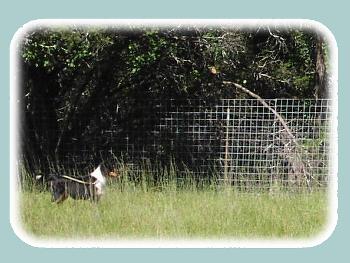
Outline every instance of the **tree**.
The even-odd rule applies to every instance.
[[[302,30],[264,27],[257,30],[242,30],[235,28],[190,27],[177,29],[171,28],[131,28],[127,30],[108,28],[83,28],[73,27],[43,27],[27,33],[21,46],[23,92],[20,97],[23,107],[23,151],[24,159],[41,167],[48,167],[43,162],[63,162],[70,151],[87,150],[95,152],[106,151],[105,146],[111,144],[110,138],[103,135],[104,131],[113,129],[111,125],[117,118],[121,132],[129,125],[138,126],[151,112],[140,111],[138,105],[142,102],[158,99],[168,99],[185,100],[189,98],[199,98],[206,100],[225,98],[245,98],[248,94],[227,86],[224,82],[229,81],[248,87],[253,92],[263,98],[291,97],[302,98],[325,97],[327,92],[327,56],[325,55],[326,45],[318,35]],[[146,137],[149,131],[143,130]]]

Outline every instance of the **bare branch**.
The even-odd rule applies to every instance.
[[[295,152],[292,151],[291,147],[287,147],[287,152],[288,152],[287,158],[291,161],[293,168],[294,172],[300,171],[303,175],[306,181],[309,191],[310,189],[310,180],[303,161],[301,155],[301,147],[298,143],[295,137],[289,128],[286,122],[280,114],[274,109],[263,99],[258,95],[254,93],[248,89],[244,87],[239,84],[229,81],[223,81],[223,84],[227,85],[231,85],[242,91],[252,97],[256,99],[264,106],[270,110],[276,117],[283,127],[290,140],[296,148]],[[283,143],[285,144],[286,147],[287,143]]]

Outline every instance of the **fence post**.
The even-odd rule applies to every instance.
[[[224,169],[224,179],[225,185],[229,185],[228,169],[228,164],[229,142],[229,128],[230,114],[230,110],[228,105],[227,111],[227,115],[226,130],[226,134],[225,151]]]

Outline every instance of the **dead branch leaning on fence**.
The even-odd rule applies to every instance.
[[[295,137],[289,128],[286,122],[280,114],[274,109],[262,98],[248,89],[234,82],[230,81],[223,81],[222,83],[226,85],[230,85],[235,87],[235,88],[240,90],[252,97],[258,100],[261,104],[272,112],[276,117],[279,121],[283,127],[285,132],[288,137],[289,141],[291,141],[295,147],[296,151],[292,151],[293,147],[285,147],[286,151],[285,153],[288,160],[291,164],[293,171],[296,175],[302,174],[306,182],[308,188],[310,191],[310,176],[306,169],[304,162],[302,158],[302,147],[298,143]],[[286,145],[289,144],[285,142],[284,144]]]

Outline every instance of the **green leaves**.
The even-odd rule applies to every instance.
[[[251,85],[254,90],[259,94],[266,97],[278,97],[286,87],[291,91],[288,96],[303,96],[313,89],[314,82],[315,62],[314,54],[315,40],[314,34],[292,29],[285,30],[273,29],[260,29],[256,32],[252,31],[230,30],[218,28],[192,28],[181,31],[170,28],[163,29],[157,28],[132,28],[129,32],[96,28],[59,27],[61,28],[46,28],[28,33],[23,42],[22,57],[25,64],[49,74],[63,85],[65,81],[79,80],[83,74],[95,73],[89,77],[99,78],[107,64],[117,70],[113,73],[115,86],[124,88],[124,94],[145,85],[152,94],[160,92],[181,94],[194,95],[200,91],[211,94],[201,94],[212,96],[220,96],[227,93],[224,87],[220,85],[220,81],[229,80]],[[215,85],[215,89],[202,90],[202,86]],[[118,56],[118,60],[109,60],[114,56]]]
[[[97,61],[102,59],[100,57],[103,53],[104,49],[113,43],[111,36],[106,32],[99,30],[91,30],[76,28],[45,28],[28,34],[24,40],[22,55],[24,62],[30,65],[34,65],[48,73],[55,72],[64,72],[69,75],[74,73],[74,71],[82,67],[93,64]]]
[[[135,74],[140,72],[144,68],[150,67],[159,59],[161,54],[166,46],[167,42],[155,32],[146,32],[138,38],[135,42],[131,42],[128,46],[128,55],[126,58],[127,64],[130,70],[131,74]]]

